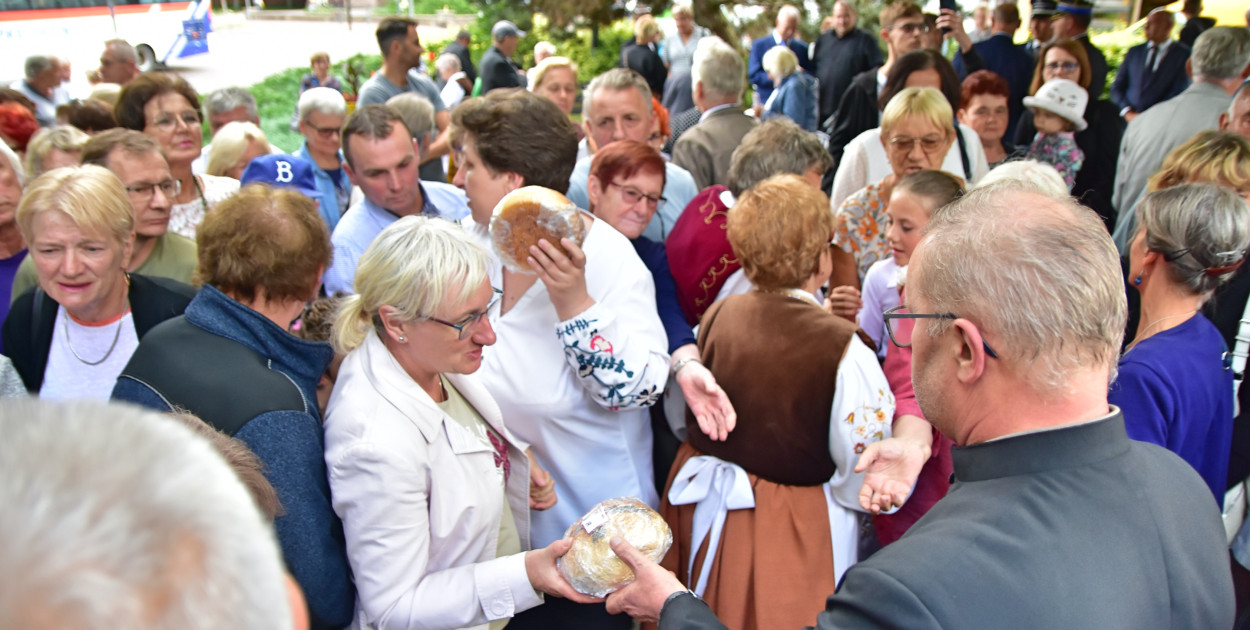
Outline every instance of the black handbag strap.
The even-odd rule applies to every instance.
[[[963,167],[965,182],[970,185],[972,175],[969,158],[967,152],[966,143],[958,125],[955,125],[955,132],[960,152],[961,163]]]

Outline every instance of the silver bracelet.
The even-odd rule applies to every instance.
[[[689,358],[682,359],[673,364],[671,371],[674,376],[682,369],[687,365],[692,362],[701,364],[700,360],[696,358],[691,357]]]

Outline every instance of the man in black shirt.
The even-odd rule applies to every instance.
[[[815,43],[813,60],[820,83],[819,101],[819,115],[822,122],[829,120],[835,113],[842,95],[846,91],[855,75],[881,65],[882,57],[877,39],[870,33],[856,26],[857,15],[853,6],[845,0],[837,0],[832,11],[833,28],[822,34]]]

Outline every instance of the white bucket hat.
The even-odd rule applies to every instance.
[[[1083,117],[1089,98],[1088,92],[1073,81],[1065,79],[1053,79],[1044,83],[1034,96],[1026,96],[1023,100],[1024,106],[1044,109],[1073,123],[1078,131],[1084,131],[1088,126]]]

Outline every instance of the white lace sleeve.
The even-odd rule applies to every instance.
[[[868,444],[890,437],[895,404],[893,395],[873,351],[856,335],[851,341],[838,368],[829,435],[831,455],[836,466],[836,472],[828,484],[837,503],[846,508],[862,511],[858,498],[864,475],[852,472],[860,455]]]

